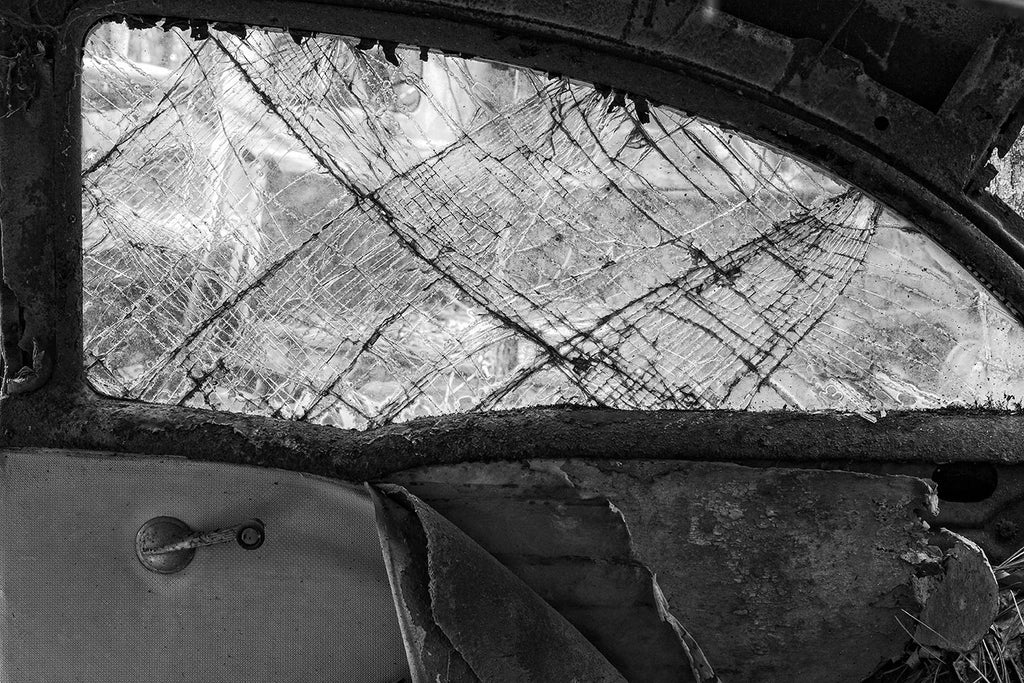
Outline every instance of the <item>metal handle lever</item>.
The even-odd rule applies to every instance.
[[[263,534],[263,524],[258,520],[251,520],[245,523],[226,528],[203,532],[193,532],[182,539],[154,547],[143,547],[141,552],[145,555],[157,555],[175,552],[234,541],[246,549],[254,549],[262,544]]]
[[[197,548],[234,541],[247,550],[254,550],[262,545],[265,537],[265,527],[259,519],[253,519],[234,526],[210,531],[196,532],[181,520],[171,517],[156,517],[145,523],[139,530],[136,540],[136,551],[141,563],[149,570],[160,573],[174,573],[183,569],[192,561]]]

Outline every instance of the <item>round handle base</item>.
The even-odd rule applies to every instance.
[[[195,548],[188,548],[171,552],[156,554],[144,553],[145,549],[158,548],[184,539],[192,535],[192,529],[182,521],[172,517],[161,516],[149,520],[139,529],[136,540],[136,552],[141,563],[148,569],[156,573],[167,574],[179,572],[189,565],[195,556]]]

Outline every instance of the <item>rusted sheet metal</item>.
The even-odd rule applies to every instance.
[[[0,265],[4,290],[0,300],[0,315],[3,319],[5,380],[6,392],[17,393],[34,390],[46,382],[52,369],[54,351],[56,302],[54,296],[54,228],[59,193],[55,168],[58,158],[54,145],[57,135],[57,115],[53,105],[53,50],[55,42],[53,29],[23,25],[0,16],[0,123],[0,241],[3,250]]]
[[[936,516],[926,518],[930,525],[947,529],[967,538],[981,547],[990,561],[997,563],[1005,560],[1024,545],[1024,465],[1001,466],[968,461],[950,463],[938,466],[925,463],[858,463],[845,465],[860,471],[877,474],[914,476],[933,480],[938,486],[940,509]]]
[[[726,464],[568,460],[481,464],[425,468],[391,476],[460,527],[584,630],[601,634],[601,629],[584,623],[616,624],[615,611],[605,610],[606,586],[618,577],[626,553],[654,573],[671,612],[699,643],[712,667],[725,680],[796,681],[860,681],[887,658],[898,654],[910,637],[896,618],[920,613],[928,574],[941,574],[940,551],[928,545],[929,531],[919,515],[932,511],[936,500],[929,484],[909,477],[882,477],[852,473],[748,468]],[[610,535],[592,511],[610,503],[621,513],[627,537]],[[613,636],[629,641],[626,628]],[[636,642],[621,648],[635,654]]]
[[[676,632],[651,571],[636,559],[630,545],[629,533],[620,513],[606,500],[598,498],[583,500],[556,475],[539,471],[525,472],[516,489],[502,490],[485,482],[492,468],[480,468],[478,485],[416,485],[416,489],[430,500],[430,505],[472,538],[486,540],[486,549],[551,605],[590,641],[628,680],[653,683],[700,680],[691,673],[691,662],[685,642]],[[530,492],[545,492],[545,497],[532,497]]]
[[[856,414],[830,413],[715,411],[625,411],[562,406],[420,418],[368,431],[350,430],[221,412],[101,398],[90,393],[70,394],[57,390],[33,395],[38,400],[10,399],[0,402],[1,442],[5,445],[45,446],[183,456],[194,459],[278,467],[356,481],[371,480],[411,467],[479,460],[518,460],[532,458],[556,458],[705,460],[835,467],[891,463],[934,464],[961,460],[998,465],[1024,464],[1024,445],[1019,438],[1024,416],[993,411],[893,412],[873,423]],[[915,476],[927,476],[928,466]]]
[[[968,652],[977,646],[996,618],[998,609],[998,588],[995,576],[983,551],[971,541],[949,532],[943,532],[937,542],[947,547],[943,560],[943,571],[920,582],[925,605],[916,623],[914,639],[917,644],[948,651]]]
[[[431,594],[427,558],[428,548],[422,525],[411,510],[371,490],[382,550],[395,603],[404,644],[410,660],[410,673],[414,683],[428,681],[432,678],[440,678],[457,683],[474,683],[480,680],[444,631],[435,621],[431,608]]]
[[[613,666],[557,612],[447,520],[400,487],[386,485],[373,492],[375,508],[391,584],[394,589],[414,683],[442,680],[455,682],[550,681],[611,683],[625,680]]]
[[[513,467],[518,478],[509,474],[508,465],[498,464],[491,466],[472,466],[458,471],[466,476],[465,483],[414,481],[411,485],[430,500],[430,505],[474,539],[482,540],[487,550],[561,614],[603,654],[630,681],[656,682],[714,680],[714,673],[697,642],[670,611],[651,570],[636,558],[623,514],[604,498],[582,498],[557,471]]]
[[[946,502],[935,521],[976,541],[997,561],[1020,547],[1024,534],[1024,446],[1019,438],[1024,416],[1000,412],[964,411],[890,413],[873,423],[856,414],[763,413],[688,411],[644,412],[562,407],[422,418],[365,432],[217,412],[106,399],[88,394],[68,395],[59,389],[0,401],[0,443],[182,456],[190,459],[281,468],[355,481],[374,480],[414,467],[465,462],[584,457],[599,460],[661,459],[683,461],[710,460],[768,466],[844,469],[932,478],[939,464],[962,462],[968,471],[956,476],[956,481],[969,484],[975,470],[988,472],[992,488],[969,502]]]

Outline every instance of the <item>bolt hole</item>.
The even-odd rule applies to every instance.
[[[997,487],[997,470],[993,465],[984,463],[952,463],[938,466],[934,471],[931,478],[937,484],[939,500],[951,502],[979,502],[987,499],[994,493]]]
[[[1020,532],[1020,528],[1016,521],[1008,519],[1001,519],[996,522],[994,529],[996,537],[1001,543],[1008,543],[1016,540]]]
[[[885,131],[890,127],[890,123],[889,119],[885,116],[879,116],[874,119],[874,126],[880,131]]]

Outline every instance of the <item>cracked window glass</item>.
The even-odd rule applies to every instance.
[[[424,415],[565,403],[632,409],[828,409],[862,411],[1004,403],[1024,394],[1024,342],[1018,322],[965,270],[915,228],[862,194],[801,162],[689,115],[529,70],[371,41],[259,31],[211,31],[200,40],[171,25],[141,31],[108,22],[92,33],[83,60],[83,183],[86,363],[90,383],[108,395],[363,428]]]

